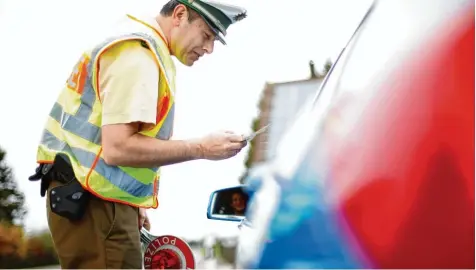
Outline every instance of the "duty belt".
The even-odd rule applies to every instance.
[[[68,157],[60,154],[57,154],[53,163],[42,163],[35,169],[35,174],[29,177],[29,181],[36,181],[41,180],[41,186],[40,193],[42,197],[44,197],[49,186],[53,180],[65,184],[72,180],[76,180],[74,173],[68,159]]]

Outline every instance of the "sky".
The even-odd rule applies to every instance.
[[[226,129],[245,134],[249,133],[252,119],[258,114],[257,105],[265,83],[304,79],[310,76],[308,61],[313,60],[319,69],[327,59],[335,59],[349,38],[372,0],[221,0],[248,9],[248,17],[229,28],[226,47],[217,42],[213,54],[205,56],[191,67],[185,67],[177,61],[176,96],[176,113],[173,139],[183,139],[200,137],[214,131]],[[28,182],[28,178],[36,167],[36,150],[48,114],[72,68],[84,49],[96,38],[103,36],[107,28],[116,22],[126,13],[150,16],[157,15],[166,0],[0,0],[0,72],[0,146],[7,151],[7,163],[12,167],[20,189],[25,193],[28,212],[25,222],[27,232],[47,228],[45,199],[40,196],[39,183]],[[238,232],[237,223],[223,221],[207,220],[206,213],[209,197],[214,190],[237,185],[239,176],[245,171],[243,163],[249,149],[245,148],[241,153],[230,159],[222,161],[195,161],[163,167],[159,195],[160,205],[158,209],[148,211],[152,226],[151,232],[156,235],[171,234],[191,239],[199,239],[206,235],[233,236]]]

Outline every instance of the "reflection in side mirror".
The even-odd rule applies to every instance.
[[[249,199],[249,195],[245,191],[242,186],[238,186],[234,187],[224,189],[217,190],[211,194],[207,211],[207,218],[209,219],[231,221],[242,221],[245,217],[247,206]]]

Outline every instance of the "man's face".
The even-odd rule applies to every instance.
[[[176,23],[171,35],[171,48],[173,53],[180,62],[187,66],[191,66],[202,56],[207,53],[209,54],[213,52],[215,37],[214,33],[206,23],[199,15],[195,14],[196,18],[195,17],[191,23],[187,17],[191,15],[185,8],[183,16],[176,18]]]
[[[243,211],[245,208],[245,202],[243,196],[239,193],[234,193],[232,196],[232,207],[237,211]]]

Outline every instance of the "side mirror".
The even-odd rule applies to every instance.
[[[244,189],[243,185],[217,190],[212,193],[210,197],[207,212],[207,219],[229,221],[236,221],[238,222],[244,220],[249,199],[250,199],[250,194]]]

